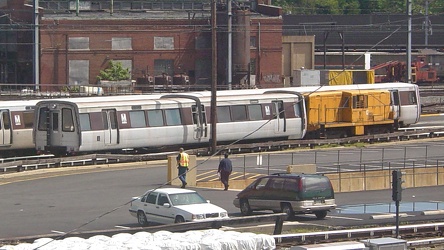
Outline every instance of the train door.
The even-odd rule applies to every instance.
[[[204,105],[201,105],[201,109],[200,111],[197,109],[198,105],[192,105],[192,112],[194,128],[194,132],[193,135],[194,139],[199,140],[208,137],[206,113],[205,110]]]
[[[272,102],[273,112],[273,116],[275,120],[275,133],[281,133],[286,132],[286,125],[285,112],[284,108],[283,101],[279,100],[280,101],[274,101]]]
[[[10,119],[9,110],[0,110],[0,147],[3,146],[9,146],[11,143],[11,138],[12,140],[11,133],[12,135],[11,127],[11,123]]]
[[[117,119],[116,110],[112,109],[108,109],[110,110],[102,110],[102,114],[104,125],[104,133],[105,131],[104,139],[105,145],[115,145],[119,143],[119,133],[117,125]]]
[[[401,114],[399,113],[401,112],[400,105],[400,101],[399,94],[398,90],[392,90],[390,91],[391,99],[391,111],[393,115],[393,119],[396,120],[398,120]]]

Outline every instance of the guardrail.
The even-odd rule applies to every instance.
[[[277,213],[273,214],[259,215],[252,216],[236,217],[218,220],[195,222],[191,222],[172,224],[147,227],[119,228],[104,230],[98,230],[79,232],[78,231],[67,234],[50,234],[8,238],[0,239],[0,243],[5,244],[12,244],[16,242],[24,243],[26,242],[30,243],[37,239],[42,238],[63,239],[67,237],[75,237],[88,238],[97,235],[111,236],[120,233],[128,233],[132,234],[143,231],[152,233],[160,231],[181,232],[193,230],[218,229],[224,226],[230,226],[251,223],[275,222],[274,234],[281,234],[283,226],[284,218],[288,215],[284,213]]]
[[[352,229],[328,231],[321,232],[301,233],[294,234],[274,235],[275,241],[280,244],[290,243],[295,244],[317,242],[321,242],[339,240],[361,239],[366,238],[396,237],[396,226],[390,226],[388,227],[358,229]],[[444,222],[440,223],[423,224],[413,225],[409,225],[399,226],[399,233],[403,235],[412,235],[422,233],[441,233],[444,229]]]

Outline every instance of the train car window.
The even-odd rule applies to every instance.
[[[10,123],[9,112],[3,112],[2,114],[3,118],[2,116],[4,127],[4,129],[10,129]]]
[[[144,111],[130,111],[129,114],[131,123],[131,127],[133,128],[137,128],[146,127],[145,115]]]
[[[103,127],[106,131],[108,128],[108,123],[107,114],[106,112],[102,112],[102,119]]]
[[[414,91],[401,91],[403,92],[399,92],[400,98],[400,104],[403,105],[416,105],[417,103],[416,92]]]
[[[233,105],[235,106],[231,106],[231,116],[234,122],[235,121],[245,121],[247,120],[247,116],[246,107],[245,105]]]
[[[231,122],[230,109],[230,107],[228,106],[219,106],[221,107],[217,107],[217,122],[221,123],[226,122]]]
[[[300,118],[301,116],[301,106],[299,102],[295,103],[294,102],[293,108],[294,106],[294,114],[296,118]]]
[[[23,112],[23,119],[24,127],[27,128],[33,128],[34,118],[34,112]]]
[[[247,106],[249,118],[249,120],[262,120],[263,118],[261,106],[260,104],[251,104]]]
[[[42,108],[39,110],[39,114],[38,119],[39,117],[38,124],[38,130],[42,131],[46,131],[48,129],[47,127],[48,113],[48,109],[46,108]]]
[[[166,109],[165,111],[166,125],[169,126],[176,125],[180,125],[182,124],[181,119],[180,113],[179,109]]]
[[[196,105],[192,105],[192,112],[193,124],[198,124],[198,113],[196,107]],[[204,105],[201,105],[202,115],[202,121],[200,121],[204,124],[206,124],[207,120],[206,119],[206,113]]]
[[[59,113],[52,113],[52,130],[54,131],[58,131],[59,125]]]
[[[88,114],[81,114],[79,115],[80,123],[80,127],[82,131],[90,131],[91,129],[90,115]]]
[[[109,112],[110,121],[111,125],[111,129],[117,129],[117,119],[116,112],[113,110],[112,110],[110,111]]]
[[[163,126],[163,118],[162,111],[160,110],[149,110],[148,112],[147,110],[148,120],[148,125],[151,127],[156,127]]]
[[[73,132],[74,130],[74,124],[73,120],[72,111],[71,109],[63,108],[62,111],[62,130],[65,132]]]

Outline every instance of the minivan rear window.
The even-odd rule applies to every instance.
[[[303,178],[303,183],[304,183],[303,187],[304,189],[302,195],[304,199],[317,198],[334,198],[333,195],[333,190],[330,182],[328,178],[321,176],[318,177],[314,176],[307,177],[309,176]]]

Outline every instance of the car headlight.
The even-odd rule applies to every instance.
[[[193,214],[192,217],[193,220],[197,220],[204,219],[205,218],[203,214]]]
[[[220,214],[220,218],[221,217],[223,218],[228,217],[228,213],[226,212],[221,212]]]

